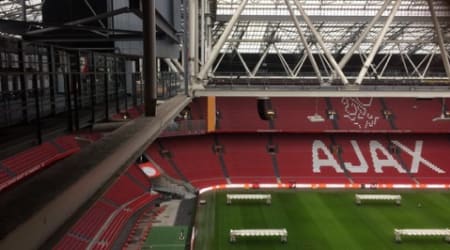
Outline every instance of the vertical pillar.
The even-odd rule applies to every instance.
[[[138,79],[139,66],[139,59],[135,60],[134,61],[134,72],[132,72],[132,98],[133,106],[136,107],[138,102],[137,101],[137,81],[139,78]]]
[[[47,50],[47,59],[49,74],[48,73],[49,81],[49,87],[50,103],[51,115],[55,115],[56,113],[56,102],[55,98],[56,94],[55,87],[55,83],[57,78],[56,76],[55,55],[54,47],[51,44],[50,46]]]
[[[155,0],[142,0],[143,12],[143,23],[144,45],[143,69],[144,83],[144,94],[145,116],[155,116],[156,114],[157,93],[156,88],[157,81],[156,76],[156,53],[155,49],[156,45],[156,28],[155,5]]]
[[[45,89],[46,91],[44,72],[44,65],[43,56],[40,51],[40,47],[35,50],[37,51],[38,63],[39,82],[38,89],[39,90],[38,93],[43,96],[40,98],[42,110],[45,110]]]
[[[105,54],[104,59],[104,105],[105,111],[104,109],[105,115],[105,120],[109,120],[109,100],[108,81],[108,58]]]
[[[123,91],[123,95],[124,101],[125,110],[128,110],[128,105],[127,86],[127,73],[126,60],[122,57],[119,58],[119,62],[121,62],[118,66],[120,73],[120,75],[119,80],[120,80]]]
[[[69,63],[69,78],[71,79],[70,84],[71,84],[74,101],[74,119],[75,131],[79,130],[79,98],[78,93],[79,95],[79,72],[73,72],[72,65],[71,55],[69,53],[68,57]],[[79,59],[78,52],[75,57],[75,58],[78,62],[75,62],[74,65],[78,68],[79,68]]]
[[[96,68],[95,53],[91,51],[90,56],[90,65],[89,69],[90,77],[90,95],[91,115],[91,123],[95,125],[96,120],[95,117],[96,97],[96,84],[97,80],[96,75]]]
[[[41,122],[40,107],[41,107],[40,103],[38,81],[38,77],[36,72],[34,75],[33,73],[32,80],[33,91],[35,102],[35,108],[36,116],[35,120],[36,124],[36,135],[37,141],[39,145],[42,144],[42,135]],[[42,88],[42,83],[41,86]]]
[[[113,60],[114,64],[113,69],[114,89],[115,100],[116,108],[116,113],[118,113],[121,111],[120,108],[120,96],[119,91],[120,93],[119,86],[119,74],[117,57],[114,53]]]
[[[25,67],[25,63],[26,55],[25,51],[26,47],[25,43],[23,41],[19,43],[19,51],[18,56],[20,75],[21,100],[22,102],[22,113],[23,121],[27,123],[28,121],[28,101],[27,90],[28,86],[27,81],[27,75]]]
[[[70,62],[67,57],[67,53],[65,51],[63,55],[65,64],[64,67],[65,72],[63,72],[65,76],[64,79],[64,87],[66,103],[67,115],[68,131],[71,132],[73,131],[73,121],[72,110],[71,89],[71,85],[70,66]]]
[[[27,15],[26,4],[26,0],[22,0],[21,2],[22,6],[22,20],[25,22],[27,22]]]
[[[189,83],[191,71],[190,72],[189,61],[189,45],[190,47],[189,30],[190,30],[189,23],[185,21],[184,24],[183,45],[183,55],[182,60],[183,58],[184,79],[184,85],[185,95],[189,97]],[[189,7],[189,2],[188,0],[184,0],[183,2],[184,6],[184,19],[188,21],[190,15],[189,11],[190,5]]]

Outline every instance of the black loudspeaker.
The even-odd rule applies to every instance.
[[[275,113],[273,109],[272,108],[272,104],[270,98],[266,97],[259,97],[257,100],[257,109],[260,119],[265,120],[273,120]]]

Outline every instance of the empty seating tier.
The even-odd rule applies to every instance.
[[[278,177],[282,183],[329,183],[344,184],[348,183],[369,184],[448,184],[450,180],[450,160],[448,152],[450,152],[450,139],[439,135],[400,135],[380,136],[376,134],[338,134],[331,136],[320,134],[289,134],[279,133],[271,134],[272,140],[272,151],[268,151],[269,138],[268,134],[216,134],[217,139],[220,144],[219,150],[214,154],[214,138],[210,136],[188,136],[180,138],[160,138],[158,142],[165,145],[171,154],[171,163],[155,152],[149,155],[155,163],[164,169],[168,167],[168,172],[173,171],[171,164],[175,163],[178,168],[195,187],[202,187],[224,183],[225,178],[221,167],[225,167],[231,183],[276,183]],[[277,176],[273,166],[275,161],[278,167],[279,175]]]

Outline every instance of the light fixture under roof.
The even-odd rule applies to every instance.
[[[324,118],[322,116],[318,114],[314,114],[314,115],[307,116],[308,120],[311,122],[324,122]]]

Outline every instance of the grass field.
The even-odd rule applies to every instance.
[[[142,249],[145,250],[149,249],[154,250],[184,250],[186,244],[189,240],[187,236],[188,229],[184,226],[163,226],[161,227],[153,227],[150,232],[150,233],[143,246]],[[183,231],[184,239],[180,239],[180,232]]]
[[[253,202],[247,201],[235,202],[231,205],[226,205],[226,191],[204,194],[201,199],[207,200],[207,205],[199,205],[196,217],[196,226],[198,231],[195,245],[196,250],[219,250],[230,249],[243,250],[286,249],[325,250],[329,249],[344,250],[382,250],[386,249],[405,250],[424,249],[429,250],[450,249],[450,244],[446,243],[443,238],[403,238],[403,243],[395,243],[393,232],[394,228],[450,228],[450,192],[422,192],[416,191],[394,192],[402,195],[402,206],[397,206],[392,202],[367,202],[359,206],[355,205],[354,198],[355,192],[331,191],[278,191],[272,192],[272,205],[266,205],[262,202]],[[237,243],[229,243],[229,229],[286,228],[288,232],[288,243],[282,244],[279,238],[256,239],[248,238],[238,238]],[[393,193],[392,189],[385,192],[378,190],[377,193]]]

